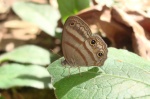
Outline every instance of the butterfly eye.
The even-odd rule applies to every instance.
[[[91,45],[95,45],[96,44],[96,40],[92,39],[90,42]]]
[[[103,56],[103,53],[102,52],[98,52],[97,55],[99,57]]]

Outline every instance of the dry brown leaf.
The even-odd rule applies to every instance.
[[[80,17],[90,25],[95,24],[99,18],[102,12],[102,6],[96,5],[98,6],[93,6],[89,8],[83,10],[78,13],[79,18]]]
[[[145,29],[144,31],[144,29],[140,24],[139,25],[140,21],[137,22],[130,16],[125,12],[122,10],[117,9],[119,8],[114,8],[113,12],[111,12],[116,14],[114,16],[112,13],[112,17],[113,15],[115,19],[123,24],[125,24],[127,26],[132,27],[133,32],[132,37],[132,43],[135,54],[136,53],[146,59],[150,60],[150,53],[149,55],[150,51],[150,41],[147,39],[146,34],[150,34],[148,32],[147,33]],[[116,16],[117,16],[119,15],[121,16],[116,18]],[[142,17],[144,17],[143,15]]]
[[[131,38],[131,34],[128,32],[131,32],[131,29],[126,26],[121,24],[117,22],[113,19],[112,18],[111,13],[111,9],[105,6],[101,7],[103,6],[96,6],[89,9],[85,10],[80,13],[79,12],[79,16],[89,24],[89,25],[96,24],[99,29],[102,32],[100,33],[105,33],[107,37],[111,42],[113,47],[121,48],[125,46],[130,48],[131,44],[131,39],[128,38]]]
[[[82,18],[87,24],[89,24],[90,27],[92,31],[92,33],[97,33],[98,31],[97,25],[99,25],[97,23],[101,14],[102,6],[97,5],[99,6],[94,6],[90,8],[88,8],[84,10],[82,10],[82,11],[78,13],[78,16]]]
[[[9,28],[23,28],[34,27],[36,26],[28,22],[19,20],[9,20],[11,21],[7,21],[3,23],[4,27]]]
[[[111,9],[106,7],[102,10],[104,10],[102,16],[100,16],[100,18],[99,23],[101,27],[100,27],[106,34],[108,38],[112,43],[112,46],[119,48],[124,48],[124,47],[130,50],[131,50],[131,32],[132,32],[131,28],[121,23],[114,19],[117,18],[115,19],[122,18],[118,15],[114,15],[116,17],[113,17],[113,13],[113,9]]]
[[[55,40],[48,35],[48,34],[42,32],[38,35],[37,35],[36,39],[25,40],[21,40],[12,38],[8,38],[2,39],[2,41],[0,43],[0,51],[10,51],[17,47],[27,44],[33,44],[38,45],[44,48],[49,49],[53,49],[54,44],[53,40]],[[58,45],[60,45],[59,43]]]
[[[140,55],[141,56],[147,59],[150,59],[150,40],[149,42],[150,37],[149,33],[150,29],[148,23],[149,25],[150,19],[149,21],[149,16],[145,13],[144,12],[126,9],[126,10],[116,7],[109,8],[105,6],[101,7],[102,6],[96,6],[87,9],[78,14],[78,15],[90,25],[96,24],[100,31],[105,33],[107,38],[111,41],[112,45],[113,46],[119,48],[125,48],[131,51],[133,51]]]
[[[124,10],[128,9],[133,10],[138,10],[136,9],[141,10],[147,10],[145,9],[149,8],[150,2],[149,0],[116,0],[114,1],[118,3],[117,4],[119,7],[120,8]]]
[[[48,35],[42,31],[34,25],[20,20],[21,19],[17,17],[19,16],[17,16],[11,11],[10,10],[8,18],[5,20],[0,22],[0,51],[2,52],[6,51],[10,51],[19,46],[21,46],[27,44],[33,44],[41,46],[47,49],[53,49],[54,45],[53,41],[52,41],[53,39]]]
[[[148,39],[147,40],[145,36],[142,36],[137,33],[134,33],[132,38],[133,42],[133,47],[135,52],[139,55],[146,59],[150,60],[150,41]]]
[[[10,33],[5,34],[4,40],[6,38],[11,38],[23,40],[35,39],[36,37],[36,35],[38,35],[40,31],[40,29],[36,26],[30,23],[18,20],[10,20],[12,21],[8,21],[4,22],[3,26],[5,27],[3,28],[8,28],[10,32]]]

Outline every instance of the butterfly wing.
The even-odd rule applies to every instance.
[[[97,53],[101,51],[103,53],[105,53],[108,51],[102,51],[102,49],[107,49],[107,47],[103,40],[102,40],[100,36],[94,35],[92,35],[92,33],[88,25],[80,18],[76,16],[72,16],[68,18],[64,26],[62,38],[62,49],[65,59],[66,59],[65,62],[71,66],[83,66],[98,65],[102,65],[103,60],[108,56],[104,54],[103,54],[103,58],[101,57],[97,58]],[[90,43],[93,38],[96,40],[96,46],[90,45]]]

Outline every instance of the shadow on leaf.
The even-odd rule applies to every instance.
[[[56,91],[55,91],[59,99],[60,99],[65,95],[69,92],[67,91],[69,91],[78,85],[79,85],[86,82],[87,81],[94,78],[102,73],[100,72],[99,71],[98,67],[94,67],[89,70],[85,72],[74,74],[66,77],[55,83],[54,85],[56,89]]]

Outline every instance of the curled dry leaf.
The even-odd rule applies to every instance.
[[[34,25],[27,22],[16,20],[10,20],[12,21],[7,21],[3,24],[5,28],[8,28],[11,33],[9,33],[5,34],[5,37],[3,38],[12,38],[22,40],[26,40],[35,39],[37,34],[39,34],[40,30],[37,26]]]
[[[14,0],[9,1],[11,0],[0,0],[0,15],[2,13],[6,13],[10,8],[10,7]]]
[[[85,9],[78,13],[78,16],[82,18],[86,23],[88,23],[92,31],[92,33],[96,33],[98,30],[98,28],[96,28],[98,24],[97,22],[99,21],[99,16],[100,16],[102,12],[101,9],[102,11],[102,6],[93,6],[93,7]]]
[[[146,11],[150,6],[150,0],[143,0],[145,1],[141,0],[115,0],[115,2],[118,2],[119,8],[122,8],[124,10],[130,9],[131,10],[138,10],[136,9],[141,10],[142,10]]]
[[[102,6],[96,5],[98,6],[94,6],[83,10],[78,13],[79,18],[80,17],[89,24],[89,25],[94,24],[98,21],[96,20],[99,20],[99,18],[101,15],[103,11],[101,10],[103,9]]]
[[[16,1],[18,0],[0,0],[0,20],[4,20],[7,19],[8,16],[10,16],[10,11],[12,4]]]
[[[144,35],[141,35],[137,33],[134,33],[132,38],[133,40],[133,47],[135,52],[146,59],[150,60],[150,41],[147,39],[146,38]]]
[[[112,43],[112,46],[119,48],[121,48],[125,47],[130,50],[131,50],[131,41],[130,36],[131,38],[131,33],[132,29],[129,27],[117,21],[116,19],[121,18],[120,16],[116,16],[116,14],[114,18],[113,15],[113,7],[112,9],[105,7],[103,8],[103,12],[101,16],[100,17],[99,23],[100,27],[98,28],[100,28],[104,31],[102,32],[105,32],[108,38]]]
[[[139,21],[135,21],[135,18],[138,19],[138,18],[134,17],[134,18],[130,16],[125,12],[122,10],[118,10],[118,8],[114,8],[112,11],[113,14],[112,15],[115,19],[116,20],[121,23],[127,25],[125,26],[131,27],[133,31],[131,32],[133,32],[132,35],[132,45],[134,52],[147,59],[150,60],[150,41],[147,39],[149,38],[147,38],[148,37],[149,33],[144,30],[145,29],[141,26],[145,26],[143,25],[145,24],[141,25],[138,23],[142,23],[142,20],[141,21],[137,20]],[[144,19],[144,13],[143,15],[141,14],[143,18],[139,18],[139,19],[143,19],[144,21],[145,17]],[[119,17],[115,18],[117,17],[115,16],[121,16]],[[150,20],[147,20],[148,23]],[[146,37],[146,36],[146,35],[148,36]]]
[[[129,9],[127,10],[116,7],[109,8],[105,6],[96,6],[87,9],[83,11],[77,15],[84,19],[89,25],[93,25],[94,24],[99,28],[100,32],[104,33],[111,42],[112,44],[112,46],[119,48],[125,48],[131,51],[133,51],[140,55],[141,56],[147,59],[150,59],[150,41],[149,43],[150,35],[150,20],[149,16],[145,13],[141,11],[129,10]]]
[[[150,16],[146,13],[142,11],[135,10],[133,11],[127,11],[128,15],[130,16],[143,27],[144,30],[147,31],[146,36],[149,40],[150,38],[150,24],[149,26],[150,22]]]
[[[3,30],[0,29],[1,34],[0,37],[0,50],[9,51],[13,50],[16,47],[27,43],[24,41],[27,41],[35,39],[41,30],[36,26],[27,22],[22,21],[18,20],[9,20],[11,21],[7,21],[3,23],[2,24],[2,28]]]
[[[128,27],[124,25],[119,23],[113,19],[112,18],[111,12],[111,8],[109,8],[105,6],[101,7],[102,6],[94,6],[96,7],[92,8],[89,10],[85,12],[79,13],[79,16],[85,20],[89,25],[94,24],[96,24],[99,29],[101,33],[105,33],[105,34],[110,41],[111,41],[112,45],[113,46],[119,48],[121,48],[125,46],[129,48],[130,48],[131,45],[131,41],[128,41],[132,39],[128,39],[131,37],[131,34],[128,32],[132,31],[130,27],[129,29]],[[130,42],[130,45],[127,44],[129,44]]]

